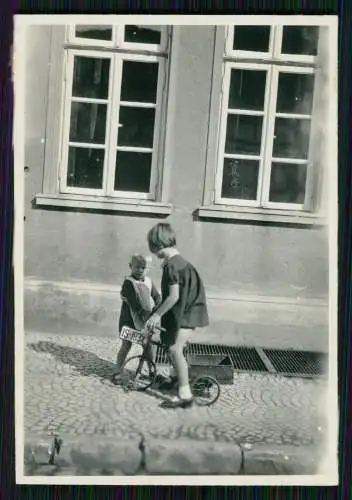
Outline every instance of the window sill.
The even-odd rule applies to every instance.
[[[89,210],[95,211],[124,212],[149,214],[169,216],[172,212],[172,205],[170,204],[155,202],[147,200],[115,199],[96,196],[72,195],[74,194],[67,195],[61,194],[57,195],[40,193],[35,196],[34,201],[36,207],[55,207],[59,208]]]
[[[197,214],[200,219],[218,219],[233,220],[283,224],[321,226],[327,225],[327,218],[321,215],[307,213],[299,211],[295,212],[291,211],[267,209],[247,207],[237,207],[222,205],[212,205],[208,206],[202,206],[197,210]]]

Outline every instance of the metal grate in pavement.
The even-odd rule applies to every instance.
[[[223,360],[225,355],[229,358],[235,371],[244,371],[267,372],[268,370],[257,352],[255,348],[239,347],[233,347],[224,345],[200,344],[189,344],[187,351],[187,357],[191,364],[195,361],[197,365],[204,365],[208,364],[213,365],[218,360]],[[165,351],[159,346],[158,346],[156,358],[156,364],[167,364],[167,357]]]
[[[189,344],[188,351],[189,355],[193,355],[214,356],[218,356],[222,357],[224,355],[228,355],[228,351],[229,347],[225,345],[209,344]]]
[[[187,357],[190,364],[194,364],[198,366],[214,366],[221,363],[225,356],[229,358],[234,371],[241,372],[260,372],[301,377],[316,377],[326,374],[327,355],[322,353],[300,351],[267,349],[238,346],[234,347],[225,345],[199,344],[189,344],[187,351]],[[167,364],[168,362],[165,350],[160,346],[158,346],[156,360],[157,364]]]
[[[233,364],[235,371],[242,371],[249,372],[247,371],[262,372],[268,372],[267,368],[255,348],[239,347],[228,347],[228,353],[231,360]]]
[[[263,350],[269,359],[276,372],[283,375],[305,377],[314,377],[326,374],[327,362],[327,355],[322,353],[299,351],[264,349]]]

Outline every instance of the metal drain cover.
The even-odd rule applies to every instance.
[[[204,344],[191,344],[188,346],[187,357],[189,362],[204,366],[208,365],[210,366],[221,365],[221,361],[226,358],[230,361],[234,371],[241,372],[259,372],[301,377],[313,377],[325,375],[327,370],[327,355],[322,353],[288,350],[263,349],[251,347]],[[161,346],[157,346],[156,363],[161,365],[169,363],[165,350]]]
[[[326,374],[327,370],[327,355],[322,353],[299,351],[264,349],[265,354],[269,359],[276,372],[281,374],[299,376],[314,376]]]

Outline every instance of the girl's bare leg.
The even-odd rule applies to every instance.
[[[169,355],[172,360],[172,364],[175,368],[177,374],[179,385],[179,397],[182,399],[191,399],[192,395],[189,384],[188,364],[183,352],[186,343],[188,342],[192,332],[186,329],[180,329],[177,335],[177,338],[175,344],[169,347]]]

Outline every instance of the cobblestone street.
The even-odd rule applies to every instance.
[[[326,424],[322,410],[326,382],[322,380],[292,379],[264,374],[235,374],[234,386],[222,386],[221,398],[213,407],[207,408],[194,407],[188,410],[169,410],[160,408],[161,400],[153,393],[127,393],[109,383],[108,378],[111,374],[116,353],[116,340],[112,338],[26,334],[25,374],[25,437],[39,435],[47,432],[47,425],[52,417],[60,426],[61,437],[95,435],[111,437],[134,438],[142,433],[146,436],[171,439],[186,438],[233,442],[244,444],[266,443],[271,445],[290,444],[298,446],[320,444],[324,439]]]

